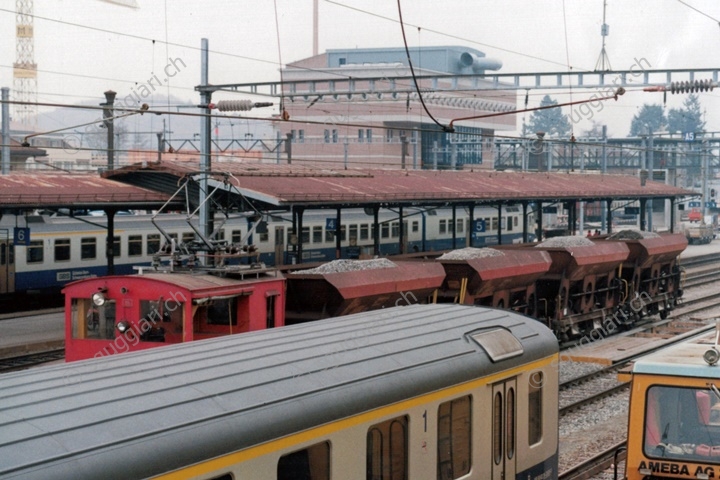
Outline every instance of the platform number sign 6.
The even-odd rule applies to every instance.
[[[30,228],[16,227],[14,229],[14,236],[13,240],[15,245],[22,245],[27,246],[30,242]]]

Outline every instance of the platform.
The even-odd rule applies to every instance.
[[[0,359],[31,353],[35,353],[64,347],[64,314],[62,309],[52,309],[40,314],[29,316],[15,316],[11,319],[7,314],[0,320]],[[20,313],[15,315],[24,315]]]

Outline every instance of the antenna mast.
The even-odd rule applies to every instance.
[[[606,50],[606,38],[609,34],[609,26],[606,22],[606,16],[607,0],[603,0],[603,23],[601,27],[602,45],[601,52],[595,67],[595,71],[608,71],[612,69]]]

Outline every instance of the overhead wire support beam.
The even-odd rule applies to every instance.
[[[694,80],[699,75],[718,83],[720,68],[682,69],[651,69],[650,63],[645,59],[636,59],[636,63],[630,69],[624,70],[589,71],[473,74],[455,75],[442,74],[432,75],[417,75],[417,79],[430,81],[436,87],[427,89],[440,91],[557,89],[580,88],[589,89],[627,87],[643,87],[665,85],[677,81]],[[221,84],[217,85],[197,85],[195,91],[210,93],[222,91],[272,97],[292,97],[359,94],[363,93],[402,94],[415,92],[412,75],[390,76],[344,77],[339,74],[329,81],[328,74],[322,74],[324,78],[311,78],[313,71],[308,71],[304,79],[254,83]],[[363,82],[376,87],[365,90],[358,88],[357,82]]]

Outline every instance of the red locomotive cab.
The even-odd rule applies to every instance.
[[[220,277],[207,274],[152,273],[137,275],[101,277],[82,280],[68,285],[64,290],[65,297],[66,361],[74,361],[214,337],[283,326],[285,306],[285,280],[280,275],[260,274],[247,278]]]

